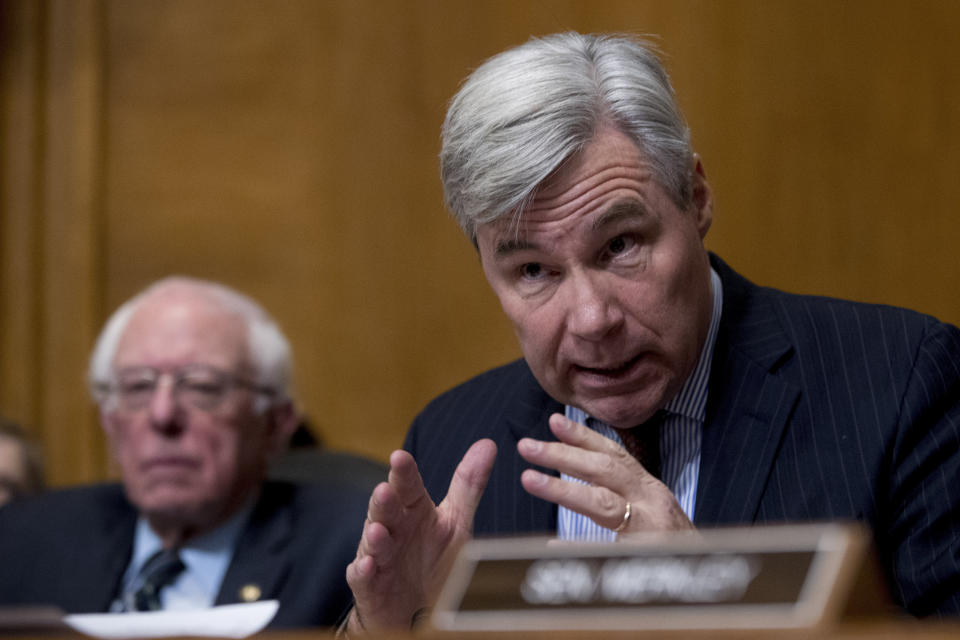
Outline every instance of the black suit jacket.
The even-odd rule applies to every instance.
[[[307,485],[267,482],[241,536],[222,583],[215,604],[241,603],[240,590],[247,584],[257,585],[263,599],[279,599],[280,607],[270,626],[275,627],[333,626],[352,600],[345,579],[345,567],[355,556],[369,497],[366,492],[349,486]],[[105,612],[117,594],[131,554],[137,512],[125,497],[122,486],[113,484],[64,490],[10,504],[0,510],[0,604],[53,604],[70,613]]]
[[[960,329],[900,308],[789,294],[753,285],[711,255],[723,285],[723,309],[712,364],[694,521],[697,526],[855,519],[869,523],[895,599],[919,616],[933,613],[960,614],[960,350]],[[434,501],[444,497],[455,466],[471,443],[485,437],[496,441],[499,451],[490,482],[478,508],[475,525],[476,534],[556,533],[556,506],[526,494],[518,478],[528,465],[516,452],[517,439],[525,436],[554,441],[547,427],[547,416],[564,408],[542,390],[524,361],[520,360],[481,375],[435,399],[415,420],[404,445],[416,458]]]

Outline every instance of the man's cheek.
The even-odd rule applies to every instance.
[[[126,467],[129,453],[122,437],[116,433],[108,433],[108,439],[109,449],[115,462],[117,462],[122,467]]]

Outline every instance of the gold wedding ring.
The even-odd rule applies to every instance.
[[[631,516],[631,504],[628,500],[625,507],[625,511],[622,522],[616,528],[612,530],[615,533],[619,533],[626,527]]]

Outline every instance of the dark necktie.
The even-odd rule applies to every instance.
[[[661,474],[660,445],[660,428],[667,414],[665,410],[660,410],[646,422],[638,426],[628,429],[616,429],[625,448],[650,474],[660,480]]]
[[[186,568],[175,549],[165,549],[158,552],[149,558],[140,571],[140,586],[133,595],[133,608],[138,611],[152,611],[162,609],[160,594],[163,588],[170,584]]]

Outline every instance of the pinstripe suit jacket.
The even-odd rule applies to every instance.
[[[786,293],[752,285],[713,255],[710,260],[723,281],[723,311],[712,363],[695,517],[697,526],[857,519],[870,525],[895,599],[916,615],[960,613],[960,329],[904,309]],[[564,409],[541,389],[525,362],[520,360],[481,375],[435,399],[413,422],[405,446],[416,457],[433,500],[443,498],[456,464],[471,443],[484,436],[494,440],[500,448],[492,476],[477,513],[474,529],[478,535],[556,532],[556,506],[528,495],[519,484],[519,473],[528,466],[516,452],[516,441],[523,436],[552,440],[546,417]]]

